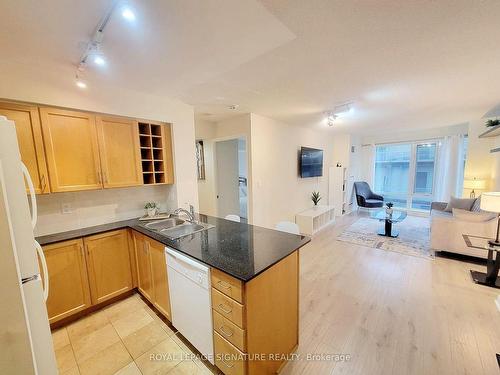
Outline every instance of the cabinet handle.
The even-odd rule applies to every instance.
[[[105,172],[103,172],[104,179],[104,183],[108,184],[106,183],[108,183],[107,173]]]
[[[227,283],[220,280],[216,283],[219,285],[223,288],[226,289],[231,289],[231,285]]]
[[[232,312],[232,311],[231,307],[230,309],[225,309],[223,304],[222,303],[217,306],[225,313],[228,314]]]
[[[230,364],[223,359],[225,358],[221,358],[221,360],[224,364],[225,365],[229,368],[230,368],[234,367],[234,363],[232,364]]]
[[[84,256],[85,258],[84,249],[82,245],[81,245],[79,245],[80,250],[80,254],[83,260]]]
[[[102,184],[101,172],[99,171],[97,171],[98,183],[101,184]]]
[[[88,244],[85,245],[85,246],[88,258],[89,256],[90,258],[90,252]]]
[[[224,326],[222,324],[219,329],[226,337],[230,337],[234,335],[234,332],[233,331],[229,332],[229,333],[224,330]]]

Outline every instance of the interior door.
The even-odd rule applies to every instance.
[[[38,110],[36,106],[23,105],[11,103],[0,103],[0,114],[15,122],[16,132],[22,161],[27,167],[35,188],[37,194],[50,193],[46,161]]]
[[[95,117],[93,114],[45,107],[40,109],[41,121],[52,192],[58,192],[97,189],[102,188],[102,183]]]
[[[233,214],[239,215],[240,211],[239,198],[239,176],[238,153],[238,142],[237,138],[232,140],[222,141],[217,141],[215,146],[216,152],[216,167],[217,185],[217,215],[220,217],[225,217],[226,215]]]
[[[92,301],[93,304],[100,303],[132,289],[132,282],[131,265],[128,244],[128,234],[126,229],[108,232],[84,238],[84,243],[87,250],[87,263]]]
[[[101,164],[103,176],[103,184],[105,188],[132,186],[141,185],[143,182],[138,128],[137,121],[122,118],[97,116],[97,125]]]
[[[82,239],[76,239],[57,243],[44,246],[43,249],[46,259],[48,269],[50,290],[47,302],[47,308],[50,324],[91,306],[91,301],[85,255]]]

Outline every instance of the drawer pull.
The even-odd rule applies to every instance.
[[[234,335],[234,331],[228,332],[224,330],[224,326],[222,324],[219,329],[226,337],[230,337]]]
[[[224,306],[222,303],[217,306],[225,313],[228,314],[232,312],[232,309],[231,308],[229,309],[224,308]]]
[[[223,288],[226,289],[231,289],[231,285],[220,280],[216,283],[219,285]]]
[[[224,364],[225,365],[229,368],[230,368],[234,367],[234,363],[232,364],[230,364],[223,359],[225,358],[221,358],[221,360]]]

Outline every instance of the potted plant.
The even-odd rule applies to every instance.
[[[147,212],[148,217],[152,217],[156,216],[159,207],[157,203],[155,202],[147,202],[144,207]]]
[[[490,119],[488,120],[487,120],[485,124],[487,128],[488,127],[492,127],[495,126],[500,125],[500,121],[499,119],[495,119],[495,120]]]
[[[311,200],[312,200],[315,206],[317,206],[319,201],[321,200],[320,192],[314,191],[313,191],[311,196]]]
[[[389,203],[386,203],[386,214],[390,216],[393,212],[393,208],[391,208],[395,205],[391,202],[387,202]]]

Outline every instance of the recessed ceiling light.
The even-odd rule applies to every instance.
[[[126,20],[130,21],[134,21],[135,19],[136,18],[134,12],[128,7],[124,7],[122,11],[122,15]]]
[[[95,64],[100,66],[104,66],[106,64],[106,60],[101,56],[97,55],[99,56],[95,56],[93,61],[94,61]]]
[[[77,80],[76,83],[76,85],[80,88],[84,89],[87,88],[87,84],[84,82],[80,80]]]
[[[228,109],[233,110],[237,110],[239,107],[240,106],[236,104],[234,105],[230,105],[228,108]]]

